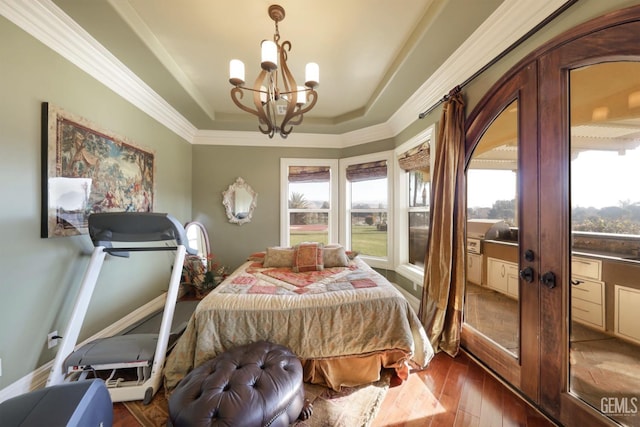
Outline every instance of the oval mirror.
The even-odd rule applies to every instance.
[[[234,183],[229,186],[227,190],[222,193],[223,197],[223,202],[229,222],[241,225],[245,223],[250,222],[257,202],[257,193],[239,176]]]

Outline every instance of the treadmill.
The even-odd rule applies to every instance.
[[[140,400],[145,404],[149,403],[162,384],[162,372],[168,349],[182,332],[197,302],[190,301],[176,307],[182,269],[186,253],[196,254],[195,250],[189,247],[184,228],[176,219],[166,213],[111,212],[90,214],[88,221],[89,234],[94,245],[92,256],[85,273],[66,329],[63,335],[47,381],[47,387],[66,382],[83,380],[95,377],[104,379],[113,402]],[[77,340],[106,254],[128,258],[131,253],[144,251],[176,251],[164,309],[115,336],[94,340],[76,349]],[[181,320],[172,327],[174,315]]]

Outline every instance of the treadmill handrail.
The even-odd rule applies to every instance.
[[[166,213],[140,212],[108,212],[91,214],[88,219],[88,228],[91,239],[95,247],[102,246],[106,248],[112,248],[112,242],[149,242],[175,240],[178,245],[184,245],[190,254],[194,254],[198,252],[189,246],[184,227],[172,216]],[[150,247],[142,247],[137,250],[155,250]],[[117,251],[126,251],[126,249],[118,248]]]

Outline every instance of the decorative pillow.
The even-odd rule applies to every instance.
[[[346,254],[344,247],[337,245],[326,245],[323,249],[323,263],[325,268],[338,267],[345,267],[349,265],[349,259]]]
[[[268,268],[266,267],[280,268],[285,267],[289,268],[293,267],[294,261],[294,249],[287,247],[271,247],[266,249],[266,254],[264,258],[263,267]]]
[[[296,272],[320,271],[324,269],[323,258],[323,243],[317,242],[304,242],[294,246],[294,260],[292,270]]]

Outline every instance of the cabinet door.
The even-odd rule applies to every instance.
[[[492,288],[502,293],[506,294],[508,293],[507,272],[507,264],[503,261],[502,261],[489,257],[487,260],[487,285]]]
[[[640,345],[640,290],[616,285],[615,288],[615,334],[623,338]]]
[[[512,297],[517,299],[519,296],[519,283],[520,285],[519,277],[518,268],[517,264],[508,263],[506,267],[506,272],[507,278],[506,276],[507,286],[507,294]]]
[[[483,258],[482,255],[469,253],[467,256],[467,279],[468,281],[477,285],[482,285],[482,262]]]

